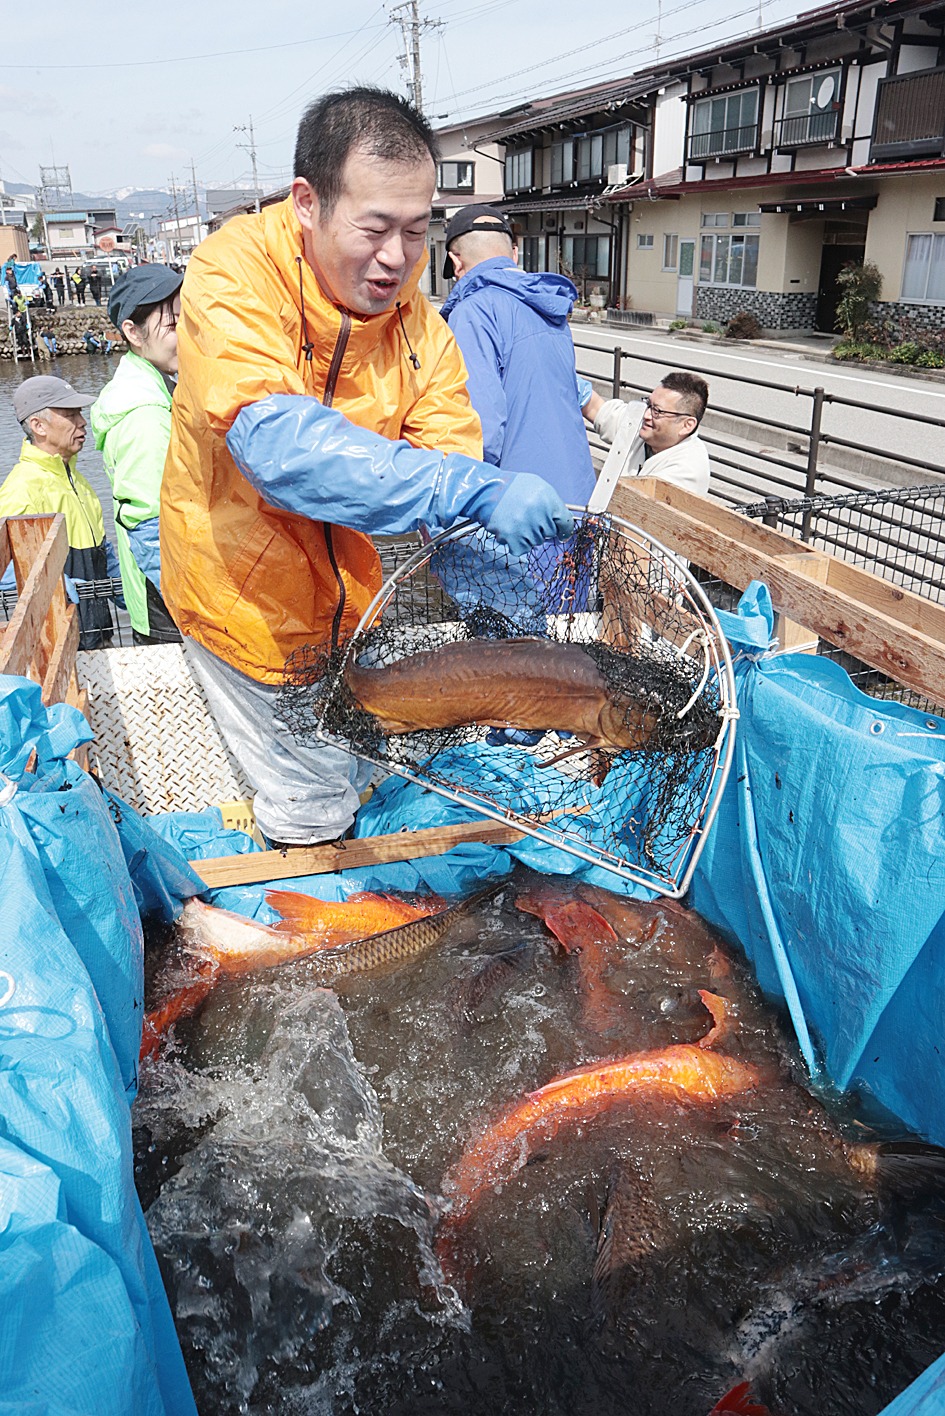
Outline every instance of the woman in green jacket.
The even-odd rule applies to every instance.
[[[128,347],[115,374],[89,411],[96,447],[101,450],[113,490],[115,523],[124,594],[136,644],[179,642],[181,638],[160,594],[160,556],[158,522],[162,478],[171,425],[171,401],[177,373],[177,325],[183,276],[163,265],[145,265],[131,269],[116,282],[109,296],[107,313]]]

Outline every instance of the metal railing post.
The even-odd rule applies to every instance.
[[[613,351],[613,362],[612,395],[613,399],[619,399],[621,394],[622,363],[623,351],[619,345],[615,345]]]
[[[821,433],[822,414],[825,397],[824,387],[818,386],[814,389],[805,486],[805,496],[809,498],[815,496]],[[804,513],[800,540],[809,541],[812,516],[811,509],[807,509]]]
[[[779,519],[779,513],[782,502],[782,497],[766,494],[764,499],[768,509],[762,519],[762,524],[777,530]]]

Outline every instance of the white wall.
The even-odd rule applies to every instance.
[[[667,85],[665,92],[657,96],[654,109],[653,126],[653,157],[652,174],[657,176],[683,166],[685,157],[684,150],[687,106],[685,100],[686,89],[683,83]]]

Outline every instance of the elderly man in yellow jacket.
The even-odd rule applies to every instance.
[[[162,589],[225,738],[256,791],[256,819],[270,841],[303,845],[339,836],[352,822],[369,768],[332,746],[301,747],[277,720],[276,702],[288,656],[303,645],[335,646],[351,634],[380,584],[380,566],[370,535],[449,525],[461,517],[476,520],[519,556],[547,539],[571,534],[572,519],[557,494],[540,477],[503,471],[481,463],[481,425],[469,402],[463,360],[446,324],[418,292],[435,184],[436,138],[421,116],[400,96],[379,90],[353,89],[323,97],[306,111],[299,128],[291,197],[252,216],[234,219],[198,247],[187,270],[178,329],[180,369],[161,507]]]
[[[14,412],[25,434],[19,459],[0,486],[0,516],[64,514],[69,550],[65,565],[66,583],[72,599],[77,598],[77,583],[118,578],[119,570],[116,552],[106,537],[101,504],[89,481],[77,470],[76,459],[85,442],[86,424],[82,410],[94,400],[57,376],[42,375],[25,379],[13,393]],[[80,648],[93,650],[109,643],[112,637],[113,625],[108,599],[79,599]],[[3,589],[13,586],[12,567],[4,581]]]

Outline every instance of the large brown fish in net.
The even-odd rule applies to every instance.
[[[666,718],[657,697],[613,689],[590,654],[582,646],[535,638],[504,640],[462,640],[408,656],[384,667],[364,668],[350,660],[343,673],[347,689],[360,707],[374,716],[387,733],[398,734],[475,725],[530,731],[555,731],[572,734],[588,746],[614,750],[645,748]],[[687,737],[687,728],[680,724],[679,739]]]

